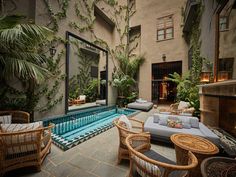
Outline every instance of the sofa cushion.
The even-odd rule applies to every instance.
[[[150,135],[155,135],[160,136],[166,138],[170,138],[170,136],[176,133],[185,133],[199,136],[203,137],[205,136],[198,128],[184,129],[170,128],[166,126],[163,126],[159,124],[153,123],[153,117],[149,117],[146,121],[144,125],[144,131],[149,132],[152,134]]]
[[[180,110],[188,108],[190,106],[189,102],[180,101],[179,105],[178,106],[178,110]]]
[[[191,129],[191,125],[187,123],[184,122],[182,125],[183,125],[183,128],[190,129]]]
[[[129,103],[127,106],[128,108],[142,110],[147,111],[151,109],[153,105],[153,103],[151,102],[142,103],[132,102],[134,103]]]
[[[0,118],[0,124],[11,124],[12,122],[12,115],[1,115]]]
[[[167,126],[167,117],[160,117],[159,124],[165,126]]]

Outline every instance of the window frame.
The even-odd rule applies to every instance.
[[[156,34],[156,38],[157,42],[169,40],[174,39],[174,21],[173,14],[169,14],[171,15],[168,15],[157,18],[157,25]],[[158,36],[161,36],[159,35],[158,34],[159,31],[164,31],[163,36],[164,34],[164,38],[162,39],[158,39]],[[171,33],[167,33],[168,28],[169,29],[172,29],[172,36],[171,38],[166,38],[167,34],[171,34]],[[166,19],[168,18],[171,18],[172,22],[172,24],[173,25],[169,26],[166,25],[167,21]],[[163,28],[158,28],[158,22],[159,20],[163,20],[163,26],[164,24]]]
[[[219,19],[219,31],[222,32],[230,30],[229,29],[229,16],[220,16]],[[226,18],[226,23],[223,24],[226,24],[226,28],[225,29],[221,29],[220,27],[222,23],[220,23],[221,18]]]

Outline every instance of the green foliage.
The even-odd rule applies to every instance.
[[[167,79],[177,84],[177,101],[184,101],[189,102],[191,106],[195,108],[196,112],[200,111],[199,110],[200,105],[199,98],[199,88],[192,82],[191,77],[189,72],[186,73],[182,75],[182,76],[175,72],[175,73],[169,75],[171,76]]]
[[[98,79],[93,79],[95,80],[91,80],[88,85],[86,89],[85,88],[83,94],[86,95],[86,101],[91,102],[97,101],[96,100],[98,96],[98,89],[99,83],[100,83]]]
[[[15,16],[7,16],[0,20],[0,42],[1,40],[0,47],[0,79],[8,79],[16,77],[23,80],[27,80],[31,79],[38,83],[44,81],[51,73],[46,69],[45,65],[48,61],[48,58],[44,55],[39,53],[40,46],[46,44],[48,37],[52,36],[52,31],[44,27],[32,24],[19,24],[19,17]],[[9,25],[7,23],[9,20]]]
[[[46,111],[50,109],[60,102],[62,101],[63,96],[57,96],[61,81],[64,80],[65,76],[61,74],[61,70],[59,66],[60,58],[64,55],[63,51],[58,54],[58,58],[54,60],[52,57],[47,57],[44,49],[48,50],[51,38],[53,40],[53,32],[45,27],[32,24],[19,24],[20,16],[7,16],[0,20],[1,26],[5,28],[0,30],[0,34],[1,42],[0,46],[1,50],[0,55],[0,68],[1,76],[0,81],[2,86],[0,90],[1,94],[0,103],[0,109],[18,109],[27,111],[31,113],[36,110],[39,111]],[[18,81],[18,86],[21,85],[21,91],[18,90],[10,85],[8,85],[9,79]],[[40,100],[44,104],[39,105]],[[50,79],[54,80],[52,83]]]
[[[123,74],[125,73],[115,72],[117,73],[113,74],[112,86],[116,88],[117,88],[118,94],[120,96],[125,96],[127,97],[129,95],[130,91],[130,89],[136,82],[133,78],[128,75]]]

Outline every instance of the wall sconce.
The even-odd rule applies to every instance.
[[[210,82],[211,72],[201,72],[201,82],[206,83]]]
[[[55,56],[57,50],[56,50],[55,46],[53,46],[49,49],[50,53],[50,54],[52,57]]]
[[[218,76],[218,81],[222,81],[229,80],[229,72],[227,71],[219,71]]]
[[[166,62],[166,56],[167,55],[163,54],[162,55],[163,62]]]

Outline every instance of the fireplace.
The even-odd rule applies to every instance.
[[[199,86],[200,90],[200,102],[201,120],[204,124],[213,127],[218,127],[224,130],[236,138],[236,79],[231,81],[219,82],[210,84],[202,85]]]

